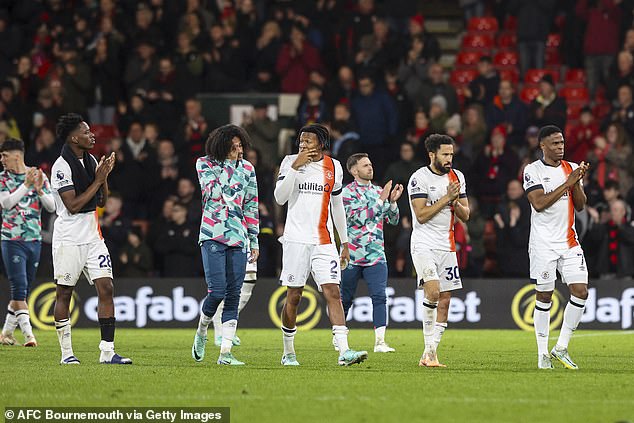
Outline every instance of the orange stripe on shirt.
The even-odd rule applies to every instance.
[[[326,193],[326,189],[324,189],[322,200],[321,209],[318,227],[319,241],[320,244],[329,244],[333,242],[327,226],[330,209],[329,207],[332,190],[334,189],[334,164],[331,157],[324,155],[322,163],[323,171],[323,178],[324,188],[328,185],[330,188]]]
[[[97,228],[100,239],[103,239],[103,237],[99,222],[99,217],[98,212],[96,209],[94,214],[96,221]]]
[[[456,251],[455,244],[455,240],[454,229],[455,225],[454,210],[453,206],[451,206],[451,216],[449,228],[449,233],[448,238],[450,246],[450,251],[454,252]],[[455,182],[459,182],[456,172],[452,169],[448,174],[449,182],[451,183]]]
[[[567,241],[569,248],[577,246],[578,244],[574,230],[575,218],[575,214],[574,203],[572,193],[574,188],[570,188],[568,192],[568,220],[567,237]],[[567,178],[572,172],[572,166],[566,161],[562,160],[561,162],[565,177]]]

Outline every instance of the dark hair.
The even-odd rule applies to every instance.
[[[212,131],[207,140],[205,146],[205,152],[209,158],[219,161],[225,161],[231,152],[233,138],[236,137],[240,139],[243,150],[247,150],[250,146],[250,137],[244,129],[235,125],[230,124],[221,126]]]
[[[69,114],[62,115],[59,119],[56,126],[56,135],[61,141],[66,142],[68,138],[70,133],[74,131],[84,120],[82,116],[78,114],[74,113],[67,113]]]
[[[187,212],[188,208],[188,205],[185,203],[179,200],[175,200],[173,206],[174,207],[180,207],[184,208]]]
[[[492,64],[493,62],[491,56],[485,55],[484,55],[479,58],[478,62],[485,62],[489,64]]]
[[[335,120],[335,121],[331,123],[331,130],[334,131],[338,132],[343,135],[344,134],[350,131],[350,125],[347,121],[339,120]]]
[[[328,129],[324,126],[320,124],[312,124],[304,126],[300,129],[298,139],[299,144],[299,137],[303,132],[312,133],[317,136],[318,140],[322,147],[322,149],[330,149],[330,135]]]
[[[620,190],[620,186],[619,182],[611,179],[608,179],[605,183],[603,190],[605,191],[606,190],[613,189],[618,191]]]
[[[403,141],[400,146],[401,147],[405,145],[410,147],[415,153],[416,149],[416,146],[410,141],[406,141],[408,140],[404,141]]]
[[[347,160],[346,165],[347,170],[350,172],[353,166],[354,166],[363,158],[367,158],[369,154],[365,153],[355,153],[350,156]]]
[[[441,145],[453,145],[453,140],[450,136],[441,134],[433,134],[428,136],[425,140],[425,147],[428,152],[436,153],[439,149]]]
[[[540,142],[554,134],[559,133],[563,133],[563,131],[558,127],[554,125],[548,125],[541,128],[540,129],[538,135],[538,141]]]
[[[0,152],[11,151],[19,151],[24,152],[24,142],[21,140],[13,138],[7,138],[0,146]]]

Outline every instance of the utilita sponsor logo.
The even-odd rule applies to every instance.
[[[135,322],[136,327],[145,327],[149,321],[154,322],[168,322],[173,321],[190,322],[197,318],[202,305],[195,297],[185,296],[183,287],[174,287],[171,292],[171,297],[162,295],[153,296],[154,291],[151,287],[145,286],[138,289],[135,297],[127,296],[114,296],[115,316],[118,322]],[[89,320],[98,321],[97,313],[98,297],[89,297],[84,305],[84,312]]]
[[[585,307],[584,313],[581,319],[582,324],[596,321],[602,323],[621,323],[621,329],[628,329],[632,327],[634,312],[634,288],[629,288],[624,290],[621,295],[621,299],[612,297],[605,297],[597,298],[596,288],[590,288],[588,291],[588,296]]]
[[[325,192],[329,192],[330,190],[330,185],[328,184],[323,185],[321,184],[309,182],[304,182],[300,184],[299,183],[298,189],[304,191]]]
[[[405,296],[397,297],[392,297],[396,291],[389,286],[386,290],[387,297],[388,319],[394,322],[411,322],[418,321],[422,322],[423,318],[423,302],[424,294],[422,290],[417,290],[414,298]],[[476,323],[481,320],[481,316],[478,310],[481,300],[475,291],[469,291],[464,300],[454,297],[451,300],[448,312],[448,322],[453,323],[466,321],[472,323]],[[347,320],[362,322],[372,322],[372,317],[373,310],[371,297],[365,296],[355,299]]]

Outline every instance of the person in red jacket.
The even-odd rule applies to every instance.
[[[598,124],[595,120],[592,111],[589,106],[586,106],[581,110],[579,123],[571,129],[570,138],[567,140],[566,153],[568,160],[577,163],[587,160],[587,156],[590,149],[593,148],[593,140],[599,133],[599,128]]]
[[[314,70],[320,70],[322,67],[322,62],[318,50],[314,47],[306,40],[305,29],[297,22],[291,29],[289,40],[281,49],[277,58],[276,71],[281,81],[281,90],[285,93],[303,93],[306,89],[308,85],[310,72]]]
[[[619,6],[622,0],[579,0],[576,5],[576,15],[587,23],[584,42],[585,65],[591,99],[593,98],[598,84],[607,81],[608,71],[614,57],[619,51],[619,31],[621,16],[621,10]]]

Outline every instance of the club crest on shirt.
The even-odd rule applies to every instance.
[[[334,177],[333,173],[331,172],[333,171],[327,170],[326,169],[325,175],[327,180],[331,181]]]
[[[289,274],[287,278],[288,282],[292,283],[295,279],[294,275],[290,274]]]
[[[549,279],[550,274],[549,273],[548,271],[544,271],[543,273],[542,271],[541,278],[544,280]]]

